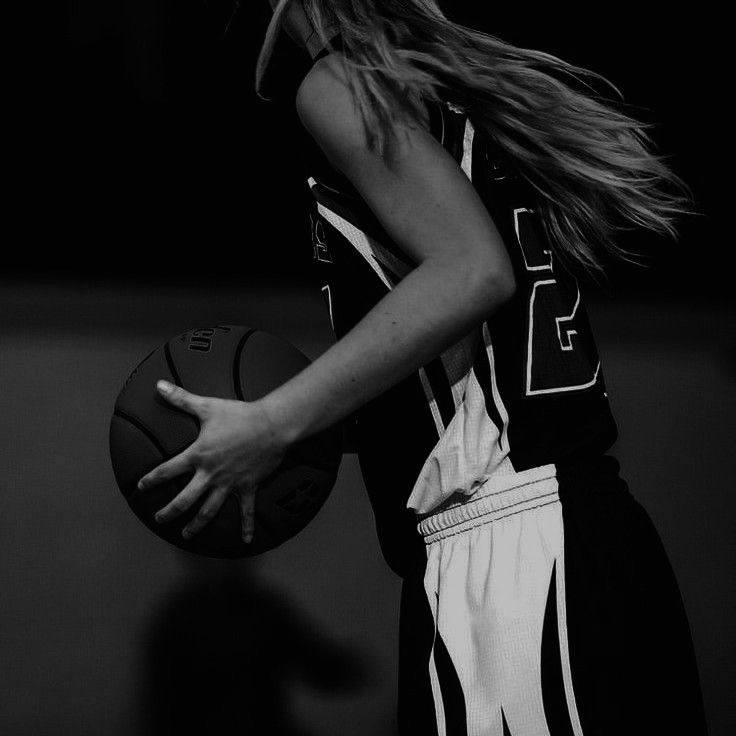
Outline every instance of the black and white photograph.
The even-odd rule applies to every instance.
[[[7,214],[0,279],[0,736],[729,736],[736,732],[736,452],[736,301],[731,256],[731,38],[725,9],[696,4],[536,4],[474,0],[74,0],[7,27]]]

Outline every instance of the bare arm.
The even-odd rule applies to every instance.
[[[352,181],[387,232],[417,266],[347,334],[302,372],[258,401],[246,402],[194,395],[179,387],[161,383],[158,390],[175,406],[198,417],[201,432],[194,443],[147,474],[138,482],[141,490],[187,472],[193,473],[185,488],[155,515],[162,524],[178,517],[205,495],[198,512],[181,533],[187,537],[197,533],[216,515],[228,494],[235,493],[240,500],[243,540],[250,541],[254,533],[255,495],[259,483],[280,466],[289,444],[333,424],[419,368],[469,332],[514,293],[513,271],[502,240],[478,195],[458,165],[417,120],[406,126],[407,137],[391,153],[391,166],[367,149],[360,119],[334,57],[326,57],[315,65],[298,92],[297,107],[301,120],[334,165]]]
[[[419,121],[403,128],[407,135],[391,153],[391,166],[367,148],[361,121],[335,56],[319,60],[302,84],[297,95],[297,111],[302,122],[332,163],[349,178],[394,241],[418,265],[390,292],[358,324],[301,373],[261,400],[283,440],[292,442],[327,427],[406,377],[463,337],[511,296],[515,287],[511,263],[500,236],[482,201],[458,164]]]

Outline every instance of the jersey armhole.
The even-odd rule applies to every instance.
[[[429,114],[429,133],[441,144],[443,144],[444,132],[444,122],[441,103],[435,100],[429,99],[425,99],[425,105]]]

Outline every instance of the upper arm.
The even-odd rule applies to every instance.
[[[297,95],[297,111],[302,123],[323,151],[330,162],[350,180],[397,245],[416,263],[432,258],[480,269],[503,287],[513,290],[513,270],[502,239],[478,193],[457,162],[429,132],[425,121],[398,123],[398,140],[390,154],[390,167],[378,152],[369,151],[360,113],[345,80],[345,73],[335,56],[327,56],[316,63],[299,88]]]

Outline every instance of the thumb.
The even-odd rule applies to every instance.
[[[170,403],[176,407],[195,415],[200,416],[203,406],[203,397],[198,396],[187,391],[182,388],[164,380],[159,380],[156,386],[159,393]]]

